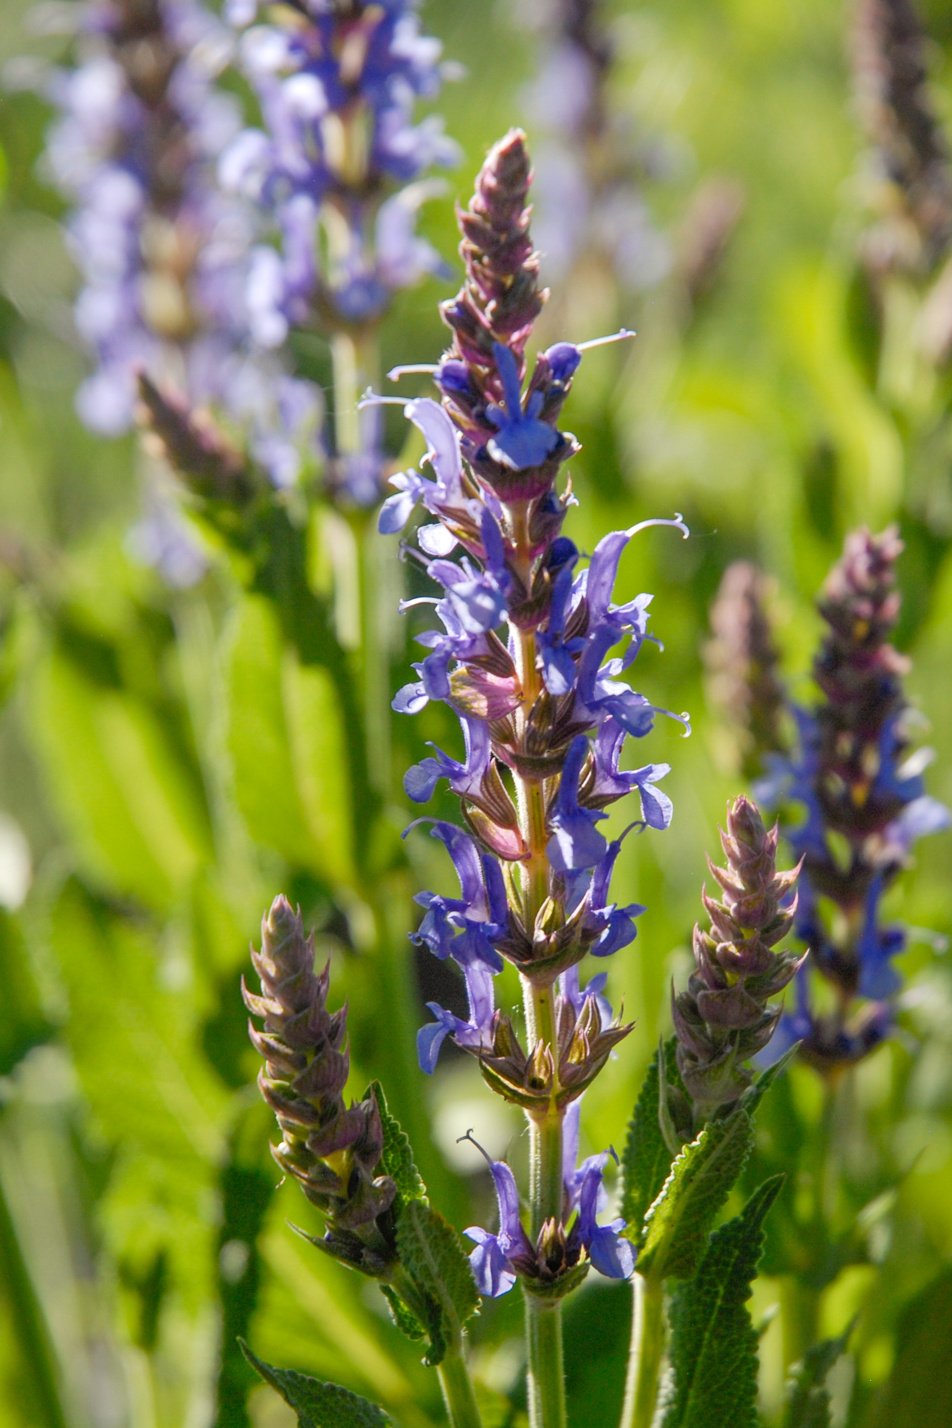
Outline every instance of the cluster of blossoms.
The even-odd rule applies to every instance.
[[[766,1003],[784,989],[801,967],[804,957],[774,950],[792,928],[798,900],[790,895],[798,877],[800,866],[781,874],[775,870],[779,828],[766,829],[756,805],[743,796],[728,806],[727,826],[721,837],[727,868],[708,864],[723,893],[720,901],[705,892],[701,897],[711,923],[710,932],[696,924],[693,935],[694,970],[684,991],[672,997],[672,1012],[677,1041],[677,1065],[684,1086],[693,1104],[693,1123],[684,1125],[686,1139],[713,1111],[736,1102],[754,1079],[747,1063],[768,1045],[780,1019],[781,1007],[769,1008]]]
[[[444,74],[438,42],[420,34],[412,0],[292,0],[273,16],[274,23],[252,25],[241,38],[240,61],[260,100],[264,128],[243,129],[226,148],[219,168],[224,186],[250,200],[277,232],[277,244],[258,243],[251,253],[246,297],[251,338],[263,349],[279,348],[293,328],[350,333],[356,342],[375,328],[395,293],[443,267],[434,249],[414,232],[419,205],[434,191],[432,182],[420,178],[430,167],[455,162],[456,152],[435,115],[414,123],[413,106],[436,92]],[[379,499],[383,459],[378,447],[375,413],[365,413],[360,442],[346,442],[339,431],[330,439],[329,485],[363,506]],[[254,0],[229,0],[227,18],[243,29],[264,7]],[[364,370],[357,383],[365,385],[376,374]]]
[[[890,642],[900,608],[894,566],[903,547],[893,527],[876,537],[864,529],[848,536],[842,558],[829,576],[819,608],[828,629],[814,662],[814,678],[824,698],[811,709],[794,708],[799,732],[798,749],[788,758],[774,759],[773,795],[801,803],[806,818],[785,834],[804,864],[794,930],[810,950],[810,965],[833,989],[833,1009],[823,1013],[812,1010],[807,969],[798,976],[797,1010],[785,1017],[776,1044],[801,1039],[803,1054],[822,1070],[860,1060],[887,1035],[892,1021],[891,1001],[900,984],[892,959],[907,945],[902,925],[884,925],[881,908],[884,896],[905,863],[916,838],[949,826],[948,810],[924,792],[922,773],[928,758],[927,751],[908,752],[908,709],[901,682],[909,664]]]
[[[647,735],[660,711],[622,678],[647,638],[648,595],[617,605],[611,597],[620,557],[639,526],[604,537],[582,571],[578,548],[560,532],[571,497],[555,487],[561,467],[578,446],[556,423],[581,357],[581,348],[562,342],[537,355],[527,382],[526,345],[545,298],[528,227],[529,162],[522,133],[513,132],[492,149],[480,174],[471,206],[460,217],[466,278],[459,295],[441,308],[454,340],[433,375],[443,401],[411,400],[405,412],[426,437],[432,478],[411,470],[395,477],[379,521],[382,531],[400,531],[416,504],[436,519],[417,530],[418,557],[442,593],[432,600],[442,626],[419,637],[427,653],[393,703],[398,712],[416,712],[432,699],[446,702],[460,718],[466,753],[461,762],[438,749],[406,774],[406,793],[422,803],[443,777],[459,798],[467,829],[432,820],[429,831],[447,848],[459,878],[460,897],[419,894],[425,914],[415,938],[439,958],[453,960],[463,972],[469,999],[468,1019],[431,1004],[436,1020],[419,1034],[420,1063],[431,1072],[446,1037],[477,1058],[487,1083],[559,1140],[565,1112],[592,1081],[629,1027],[611,1024],[600,977],[581,990],[577,966],[588,953],[605,958],[633,940],[639,906],[612,903],[609,882],[621,846],[598,829],[608,806],[632,791],[640,795],[641,827],[666,828],[672,804],[656,785],[669,766],[619,767],[624,739]],[[562,1171],[562,1197],[533,1228],[534,1240],[516,1229],[517,1211],[509,1168],[494,1166],[502,1224],[498,1237],[479,1232],[473,1263],[483,1293],[500,1293],[520,1275],[528,1288],[558,1287],[580,1260],[613,1274],[628,1273],[627,1257],[612,1252],[594,1217],[602,1160]],[[517,968],[523,984],[529,1042],[524,1047],[510,1017],[494,1008],[493,980],[506,961]]]
[[[74,70],[54,72],[46,88],[60,115],[49,136],[48,157],[55,177],[74,205],[68,232],[84,280],[75,315],[80,333],[96,355],[97,370],[78,390],[80,416],[95,430],[114,435],[131,426],[136,404],[136,370],[142,367],[201,401],[223,398],[229,361],[240,338],[245,254],[251,233],[243,206],[217,192],[213,182],[216,158],[240,128],[236,103],[214,90],[212,77],[222,58],[222,32],[218,22],[194,0],[96,0],[82,7],[78,20],[78,62]]]

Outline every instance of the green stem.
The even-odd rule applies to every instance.
[[[39,1417],[35,1420],[54,1428],[67,1428],[67,1420],[60,1397],[58,1376],[54,1353],[43,1312],[21,1248],[0,1175],[0,1269],[3,1281],[9,1291],[12,1312],[9,1321],[18,1341],[19,1361],[25,1383],[29,1385],[26,1395],[28,1405]]]
[[[808,1165],[810,1180],[810,1214],[801,1226],[799,1238],[805,1248],[805,1260],[794,1266],[794,1273],[784,1276],[780,1286],[782,1343],[785,1371],[801,1360],[818,1338],[825,1290],[826,1265],[837,1234],[837,1213],[840,1140],[837,1111],[841,1081],[827,1080],[820,1118],[813,1130],[810,1145],[812,1153]]]
[[[631,1349],[629,1359],[625,1398],[620,1428],[650,1428],[654,1418],[664,1351],[665,1326],[663,1282],[636,1274],[633,1283],[634,1296]]]
[[[451,1428],[481,1428],[481,1418],[473,1386],[460,1345],[451,1345],[437,1371]]]
[[[528,1361],[528,1399],[530,1428],[565,1428],[566,1422],[561,1316],[561,1302],[542,1299],[530,1294],[525,1294]]]

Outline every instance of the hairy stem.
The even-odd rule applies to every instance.
[[[634,1296],[631,1349],[629,1359],[625,1398],[620,1428],[651,1428],[654,1417],[664,1353],[665,1324],[663,1283],[635,1273],[633,1281]]]
[[[528,1359],[528,1395],[530,1428],[565,1428],[566,1419],[560,1302],[546,1300],[527,1294],[525,1298]]]
[[[481,1428],[481,1419],[472,1382],[460,1345],[452,1345],[437,1370],[451,1428]]]

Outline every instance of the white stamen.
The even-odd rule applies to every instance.
[[[396,366],[390,369],[386,374],[388,381],[399,381],[404,375],[419,374],[433,374],[439,370],[436,364],[406,364]]]
[[[635,331],[624,328],[620,328],[618,332],[604,337],[589,340],[583,343],[573,344],[576,348],[580,352],[621,341],[633,338],[637,335]]]
[[[674,527],[680,530],[684,539],[689,538],[690,532],[681,513],[675,513],[675,517],[671,519],[663,518],[652,518],[638,523],[626,531],[626,535],[630,538],[647,528],[658,526]]]
[[[407,407],[407,398],[387,397],[374,393],[372,388],[367,387],[357,404],[357,409],[361,410],[367,407],[381,405],[398,405],[402,407]]]

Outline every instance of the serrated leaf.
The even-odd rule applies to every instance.
[[[108,1189],[99,1207],[113,1249],[125,1260],[141,1266],[167,1247],[177,1288],[194,1309],[206,1293],[214,1256],[209,1242],[215,1231],[206,1209],[224,1144],[222,1128],[226,1096],[197,1045],[194,1000],[188,988],[172,989],[164,985],[157,947],[142,922],[121,917],[100,903],[76,882],[69,882],[50,911],[50,940],[69,1014],[63,1026],[78,1082],[96,1129],[114,1152]]]
[[[413,1341],[420,1341],[426,1337],[426,1329],[414,1312],[408,1307],[391,1286],[381,1283],[380,1288],[386,1300],[396,1327],[409,1339]]]
[[[431,1343],[426,1359],[429,1364],[436,1365],[441,1361],[449,1344],[458,1341],[462,1327],[479,1306],[479,1297],[466,1252],[457,1231],[424,1201],[411,1199],[404,1207],[397,1224],[397,1244],[402,1264],[420,1294]]]
[[[746,1305],[762,1249],[762,1223],[780,1188],[782,1176],[766,1181],[751,1197],[741,1214],[714,1233],[694,1279],[677,1287],[672,1298],[669,1366],[662,1388],[656,1422],[662,1428],[754,1428],[756,1419],[757,1375],[757,1337]]]
[[[211,856],[211,841],[202,790],[176,738],[169,715],[121,684],[119,675],[97,678],[90,641],[85,650],[76,636],[71,648],[65,632],[36,666],[33,689],[33,727],[51,795],[71,835],[81,867],[99,883],[154,908],[164,908]],[[94,652],[105,661],[118,660],[118,653],[100,641]]]
[[[740,1103],[751,1117],[766,1092],[796,1057],[801,1043],[798,1041],[788,1048],[779,1059],[761,1073],[753,1084],[743,1093]]]
[[[318,1380],[301,1372],[275,1367],[259,1359],[242,1339],[241,1348],[248,1361],[264,1381],[274,1388],[297,1414],[299,1428],[378,1428],[393,1421],[379,1406],[340,1386]]]
[[[297,648],[285,635],[273,602],[261,596],[249,596],[241,602],[232,631],[228,665],[228,724],[226,740],[231,762],[236,800],[252,836],[297,865],[311,870],[325,883],[352,883],[355,877],[352,821],[352,786],[347,725],[337,673],[328,666],[303,661]]]
[[[741,1173],[752,1146],[752,1123],[743,1108],[736,1108],[726,1119],[709,1121],[694,1141],[687,1145],[675,1159],[663,1188],[647,1213],[643,1243],[637,1266],[639,1272],[657,1279],[692,1276],[704,1252],[711,1225]]]
[[[843,1336],[823,1341],[811,1347],[800,1362],[793,1366],[787,1384],[783,1428],[830,1428],[830,1396],[825,1383],[828,1373],[845,1349],[852,1326]]]
[[[373,1095],[377,1102],[383,1133],[383,1143],[379,1165],[380,1173],[387,1175],[396,1183],[398,1195],[398,1212],[407,1201],[426,1199],[426,1187],[417,1169],[409,1139],[400,1124],[390,1112],[384,1091],[379,1081],[374,1080],[365,1093],[365,1097]]]
[[[627,1235],[638,1246],[643,1238],[645,1215],[658,1196],[671,1168],[672,1157],[665,1140],[660,1119],[663,1051],[660,1047],[648,1067],[629,1125],[621,1168],[623,1182],[620,1203],[620,1212],[627,1222]]]

